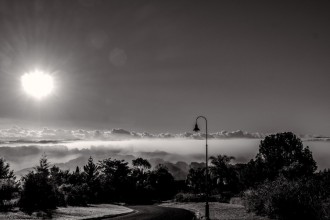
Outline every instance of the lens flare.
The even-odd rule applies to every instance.
[[[27,73],[21,76],[21,80],[22,86],[25,92],[29,95],[39,100],[47,96],[53,91],[54,87],[54,81],[51,75],[50,75],[38,70],[35,71]]]

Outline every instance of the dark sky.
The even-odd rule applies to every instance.
[[[174,0],[153,1],[85,0],[77,1],[19,0],[0,1],[0,126],[16,124],[22,126],[42,126],[66,128],[110,129],[120,127],[128,130],[156,132],[172,132],[189,131],[199,113],[208,117],[211,131],[230,130],[238,129],[262,132],[291,131],[302,133],[330,135],[330,88],[330,1],[186,1]],[[52,74],[56,82],[54,94],[41,101],[35,101],[22,92],[20,81],[21,75],[36,68]]]

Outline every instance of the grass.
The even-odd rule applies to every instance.
[[[257,216],[252,213],[248,213],[242,205],[236,204],[221,203],[215,202],[211,202],[210,204],[209,202],[210,212],[210,219],[215,220],[235,220],[239,219],[248,220],[267,220],[269,219],[265,217]],[[198,219],[203,219],[205,211],[205,203],[193,203],[190,202],[186,203],[164,203],[160,205],[162,206],[187,209],[194,212],[196,215]]]
[[[70,206],[66,207],[60,207],[53,211],[52,215],[52,219],[61,220],[80,219],[78,220],[86,219],[90,219],[97,218],[105,216],[110,217],[132,212],[133,210],[125,207],[116,205],[108,204],[101,204],[99,205],[90,205],[87,207],[74,207]],[[45,217],[44,213],[33,213],[31,216],[17,210],[5,213],[0,213],[0,220],[11,219],[44,219]]]

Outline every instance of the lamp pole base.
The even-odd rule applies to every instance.
[[[209,215],[209,206],[208,202],[206,202],[205,207],[205,220],[210,220]]]

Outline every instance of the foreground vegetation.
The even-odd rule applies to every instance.
[[[225,203],[212,202],[208,205],[210,205],[210,219],[215,220],[224,220],[222,219],[231,220],[270,220],[266,217],[264,217],[258,216],[253,213],[248,213],[242,205],[233,204]],[[205,203],[197,202],[177,203],[173,202],[175,203],[165,203],[160,206],[186,209],[193,212],[196,215],[197,219],[202,219],[204,218],[205,208]]]
[[[36,167],[19,181],[16,180],[8,164],[0,158],[0,207],[1,211],[7,211],[17,206],[26,213],[31,214],[36,211],[50,212],[58,207],[73,206],[84,206],[92,204],[120,202],[134,204],[148,204],[173,198],[178,202],[197,202],[196,205],[205,201],[205,184],[206,173],[204,167],[192,167],[189,172],[186,181],[175,181],[172,175],[164,165],[159,165],[152,169],[150,163],[141,157],[133,160],[131,166],[126,161],[109,158],[95,163],[91,156],[82,170],[78,166],[75,171],[62,170],[55,166],[50,166],[46,156],[43,156]],[[227,202],[234,196],[242,198],[245,206],[248,211],[278,219],[329,219],[330,201],[330,170],[316,172],[317,166],[308,147],[303,147],[301,140],[292,133],[288,132],[268,136],[260,143],[258,155],[245,164],[233,164],[234,157],[219,155],[210,158],[210,172],[208,176],[209,184],[210,200],[214,202]]]

